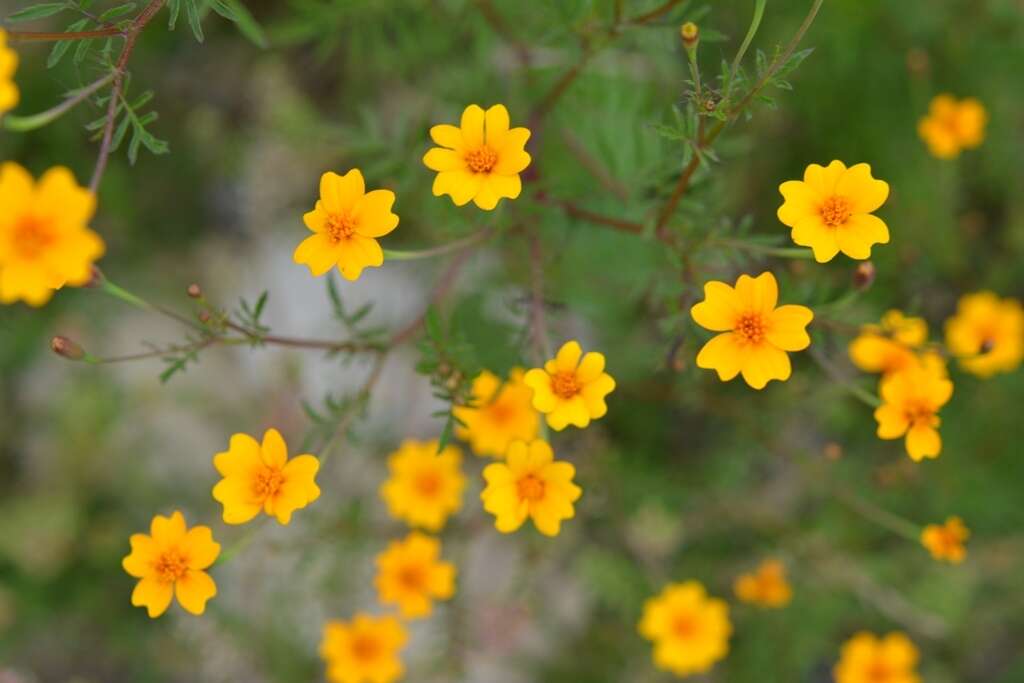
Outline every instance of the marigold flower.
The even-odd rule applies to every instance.
[[[582,496],[582,490],[573,483],[576,468],[568,462],[555,461],[551,447],[542,439],[529,442],[517,441],[509,445],[506,462],[489,464],[482,472],[487,484],[481,495],[485,510],[496,516],[495,528],[502,533],[511,533],[520,528],[527,518],[532,519],[534,525],[542,534],[553,537],[559,533],[562,521],[573,518],[575,514],[573,504]]]
[[[916,363],[918,359],[915,349],[920,347],[926,342],[928,333],[926,321],[921,318],[905,316],[900,310],[889,310],[882,316],[880,325],[865,325],[862,329],[860,335],[851,342],[848,349],[851,360],[860,369],[867,372],[888,374],[902,370]]]
[[[728,641],[732,631],[727,605],[723,600],[707,596],[704,588],[698,581],[669,584],[659,595],[646,601],[638,628],[643,637],[654,642],[653,658],[657,667],[683,677],[708,671],[715,663],[725,658],[728,652]]]
[[[755,277],[741,274],[734,288],[721,281],[710,281],[704,285],[705,299],[691,307],[691,316],[701,327],[721,333],[706,343],[697,356],[697,367],[716,370],[721,381],[730,381],[740,373],[749,386],[762,390],[771,379],[786,381],[791,375],[791,366],[787,351],[800,351],[811,345],[805,328],[813,319],[812,309],[799,305],[777,306],[778,288],[775,278],[769,271]]]
[[[827,168],[813,163],[806,168],[803,181],[786,181],[778,187],[785,200],[776,213],[782,223],[792,228],[791,237],[797,245],[811,247],[816,261],[822,263],[830,261],[840,251],[852,258],[861,260],[870,258],[872,245],[889,243],[889,233],[886,223],[872,214],[888,199],[889,184],[872,177],[870,166],[864,162],[848,168],[840,161],[834,160]]]
[[[951,563],[958,564],[962,562],[966,556],[966,550],[963,543],[970,537],[970,531],[959,516],[951,516],[942,524],[932,524],[926,525],[921,534],[921,543],[931,554],[936,560],[945,560]]]
[[[524,383],[524,369],[514,367],[510,372],[508,380],[504,383],[490,371],[484,370],[474,380],[472,385],[473,407],[455,407],[455,416],[463,424],[457,424],[455,431],[457,437],[469,442],[473,452],[480,456],[504,457],[509,444],[515,440],[529,441],[536,437],[539,427],[539,415],[532,405],[533,390]]]
[[[385,552],[378,555],[376,559],[378,570],[375,583],[381,603],[388,605],[398,604],[402,618],[409,619],[429,616],[432,611],[432,600],[448,600],[454,595],[456,570],[453,564],[440,561],[441,545],[438,539],[414,531],[401,541],[392,541]]]
[[[130,599],[134,606],[146,606],[150,618],[156,618],[165,612],[175,594],[182,607],[192,614],[201,615],[208,600],[216,595],[216,584],[205,570],[214,563],[220,552],[220,545],[213,540],[211,529],[206,526],[197,526],[187,529],[184,517],[180,511],[176,511],[169,517],[153,516],[149,535],[138,533],[130,537],[131,553],[122,560],[122,566],[129,575],[139,579]]]
[[[604,399],[616,386],[614,379],[605,372],[605,357],[600,353],[591,351],[583,356],[580,344],[575,340],[564,343],[553,359],[548,360],[542,368],[529,369],[524,378],[525,384],[533,390],[532,406],[546,416],[547,425],[559,432],[570,424],[580,428],[586,428],[591,420],[603,417],[608,410]]]
[[[52,297],[54,290],[68,284],[75,286],[85,285],[92,277],[92,263],[104,253],[105,246],[101,238],[87,227],[96,207],[95,196],[86,189],[78,186],[71,172],[61,166],[46,171],[37,184],[24,168],[12,161],[0,165],[0,293],[0,303],[11,303],[20,299],[33,306],[42,306]]]
[[[966,98],[959,101],[950,94],[939,94],[931,100],[928,114],[920,119],[918,125],[918,134],[928,147],[931,154],[939,159],[949,159],[957,157],[964,150],[976,148],[983,143],[988,116],[984,106],[976,98]]]
[[[916,672],[918,657],[918,650],[904,633],[892,632],[881,639],[869,632],[859,632],[844,643],[839,661],[833,670],[835,683],[920,683],[921,679]]]
[[[290,523],[293,512],[316,500],[321,494],[314,480],[320,463],[315,456],[307,454],[297,456],[289,460],[285,442],[277,429],[267,429],[261,444],[248,434],[238,433],[231,437],[228,451],[216,454],[213,460],[214,466],[224,478],[213,487],[213,498],[223,504],[223,520],[229,524],[240,524],[250,521],[262,510],[268,515],[276,517],[279,523],[286,525]]]
[[[789,603],[792,597],[792,589],[787,579],[784,565],[776,560],[765,560],[759,566],[756,571],[739,576],[734,583],[734,592],[740,600],[763,607],[774,608],[783,607]]]
[[[407,631],[400,621],[393,616],[375,617],[360,612],[350,622],[330,621],[324,626],[320,652],[327,665],[327,679],[332,683],[391,683],[399,679],[404,673],[404,667],[398,655],[408,640]]]
[[[18,104],[20,97],[19,91],[14,81],[14,75],[18,65],[18,55],[14,50],[7,47],[7,35],[3,28],[0,28],[0,115],[14,108]]]
[[[908,454],[915,461],[937,457],[941,451],[941,439],[937,429],[941,423],[938,414],[941,407],[949,401],[953,392],[953,383],[933,364],[924,363],[884,377],[880,386],[882,404],[873,413],[878,424],[877,435],[883,439],[896,439],[904,436]]]
[[[956,314],[945,323],[946,344],[952,354],[960,358],[960,365],[966,370],[980,377],[987,378],[997,373],[1013,371],[1019,366],[1024,355],[1024,309],[1018,300],[1010,298],[1001,299],[993,292],[983,291],[960,297]]]
[[[503,105],[497,104],[484,111],[480,106],[473,104],[464,109],[459,127],[445,124],[433,126],[430,131],[431,138],[440,146],[430,149],[423,158],[424,165],[438,173],[433,184],[433,195],[438,196],[449,194],[456,206],[463,206],[471,200],[481,209],[493,210],[502,198],[516,199],[521,192],[521,180],[519,174],[530,164],[531,158],[524,148],[531,132],[525,127],[510,128],[509,113]]]
[[[392,191],[383,189],[366,192],[364,179],[359,169],[352,169],[343,176],[333,172],[323,173],[320,182],[320,197],[313,211],[303,214],[304,223],[314,234],[303,240],[295,250],[293,258],[296,263],[307,265],[314,276],[321,276],[335,266],[346,280],[356,280],[364,268],[381,266],[384,260],[383,253],[377,239],[393,231],[399,225],[399,217],[391,211],[396,196]]]
[[[387,506],[392,517],[403,520],[412,527],[419,527],[433,532],[440,531],[449,516],[461,508],[463,491],[467,482],[460,468],[462,453],[456,446],[448,445],[438,454],[438,440],[424,442],[406,440],[388,459],[389,479],[381,486],[380,493]]]

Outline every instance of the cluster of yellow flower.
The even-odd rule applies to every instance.
[[[0,27],[0,116],[16,106],[20,98],[20,93],[14,81],[14,77],[18,64],[18,54],[7,46],[7,35],[4,29]]]
[[[943,159],[955,158],[964,150],[977,148],[983,142],[988,115],[982,104],[975,97],[958,100],[950,94],[941,94],[934,97],[930,103],[928,115],[921,118],[918,124],[918,133],[935,157]]]

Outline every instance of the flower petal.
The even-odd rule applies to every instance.
[[[471,149],[481,147],[484,143],[485,111],[479,106],[474,104],[465,108],[461,118],[460,127],[463,140],[465,147]]]
[[[909,455],[914,461],[919,461],[925,458],[935,458],[941,453],[941,439],[939,433],[935,428],[923,423],[919,423],[911,427],[906,436],[906,447]]]
[[[261,446],[261,456],[265,465],[277,469],[283,468],[287,460],[287,447],[283,438],[279,432],[275,428],[266,429]]]
[[[762,344],[753,347],[745,354],[741,370],[744,379],[752,388],[761,389],[772,379],[784,381],[790,377],[791,365],[788,355],[783,351],[769,344]]]
[[[365,192],[365,185],[363,177],[359,169],[352,169],[343,176],[333,172],[324,173],[321,178],[320,189],[321,200],[325,211],[329,214],[336,214],[353,208],[358,200]]]
[[[800,351],[810,346],[810,338],[805,329],[813,318],[813,312],[809,308],[799,305],[785,305],[775,309],[770,315],[766,333],[766,340],[773,345],[785,351]]]
[[[464,146],[462,132],[459,127],[447,124],[442,124],[431,127],[430,131],[430,135],[434,142],[443,147],[458,151]]]
[[[876,216],[869,214],[853,214],[843,226],[835,230],[836,241],[840,250],[849,257],[857,259],[866,259],[870,257],[872,244],[880,243],[884,244],[889,242],[889,232],[885,223]]]
[[[694,305],[691,309],[691,315],[698,324],[707,329],[720,332],[730,331],[734,328],[737,318],[741,315],[743,306],[734,288],[723,282],[717,281],[710,281],[704,284],[704,300]]]
[[[204,612],[206,602],[217,594],[216,586],[212,578],[204,571],[190,569],[186,574],[175,582],[175,596],[184,609],[193,614],[200,615]]]
[[[509,131],[509,114],[505,106],[501,104],[496,104],[487,109],[485,113],[485,144],[495,150],[501,149],[504,145],[506,136]]]
[[[188,565],[190,569],[201,570],[208,568],[214,563],[219,555],[221,546],[213,540],[211,529],[206,526],[196,526],[189,530],[180,544],[181,551],[188,559]]]
[[[729,331],[713,338],[704,345],[698,354],[696,361],[697,367],[716,370],[720,380],[725,381],[732,380],[741,370],[745,353],[744,347],[740,345],[736,336]]]
[[[136,584],[131,597],[131,604],[135,606],[146,606],[150,618],[157,618],[166,611],[170,604],[173,596],[173,584],[161,582],[152,578],[143,578]]]
[[[399,223],[399,217],[391,211],[395,198],[395,193],[390,190],[378,189],[365,194],[358,202],[355,208],[355,214],[357,225],[356,232],[362,236],[376,238],[387,234],[394,230]]]
[[[858,163],[846,170],[839,179],[836,186],[836,193],[848,199],[854,214],[865,214],[872,213],[883,205],[889,194],[889,186],[886,182],[872,177],[870,165],[864,163]]]

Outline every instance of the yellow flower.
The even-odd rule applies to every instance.
[[[941,94],[932,98],[928,115],[921,118],[918,124],[918,134],[927,145],[931,154],[939,159],[948,159],[958,157],[962,150],[977,148],[984,140],[988,115],[983,105],[976,98],[967,98],[959,101],[950,94]]]
[[[859,632],[844,643],[839,661],[833,671],[835,683],[920,683],[921,679],[916,672],[916,666],[918,659],[918,651],[904,633],[894,632],[880,638],[868,632]]]
[[[970,532],[960,517],[950,516],[944,524],[928,524],[921,533],[921,544],[928,549],[933,557],[938,560],[945,560],[951,563],[958,564],[964,560],[966,553],[964,542],[970,537]]]
[[[777,560],[764,560],[755,572],[741,575],[734,583],[734,592],[740,600],[763,607],[776,608],[783,607],[789,603],[792,597],[792,589],[786,578],[785,566]]]
[[[41,306],[51,298],[54,290],[66,284],[78,286],[90,281],[92,263],[104,253],[105,246],[101,238],[86,226],[95,211],[95,196],[86,189],[78,186],[71,172],[62,166],[49,169],[36,184],[31,175],[18,164],[9,162],[0,165],[0,288],[0,303],[11,303],[20,299],[34,306]]]
[[[515,440],[530,441],[537,436],[539,425],[539,415],[532,405],[533,392],[524,382],[524,371],[520,368],[513,368],[504,384],[495,374],[485,370],[475,378],[472,385],[473,407],[459,407],[454,410],[455,416],[464,424],[457,424],[455,432],[457,437],[469,442],[472,449],[477,455],[484,456],[504,457],[509,443]]]
[[[921,318],[907,317],[899,310],[890,310],[882,316],[881,325],[865,325],[860,334],[849,344],[849,354],[852,361],[858,368],[867,372],[888,374],[902,370],[916,363],[918,359],[914,350],[922,346],[927,341],[927,322]]]
[[[791,235],[795,244],[811,247],[816,261],[822,263],[830,261],[840,251],[853,259],[866,259],[870,257],[872,245],[889,243],[889,233],[886,223],[872,214],[888,199],[889,185],[872,177],[869,164],[861,163],[848,168],[840,161],[834,160],[827,168],[813,163],[806,168],[803,181],[788,181],[781,184],[779,189],[785,201],[776,214],[782,223],[792,228]]]
[[[19,91],[14,81],[14,75],[18,65],[18,55],[14,50],[7,47],[6,40],[7,35],[3,28],[0,28],[0,115],[14,108],[18,104],[20,97]]]
[[[432,600],[446,600],[451,598],[455,591],[455,567],[450,563],[440,561],[441,547],[439,540],[415,531],[402,540],[391,542],[386,550],[375,558],[378,569],[375,583],[381,603],[388,605],[398,604],[402,618],[409,619],[429,616],[432,611]]]
[[[268,515],[275,516],[281,524],[289,524],[293,512],[316,500],[321,494],[314,480],[320,463],[314,455],[305,454],[288,460],[287,446],[277,429],[268,429],[264,435],[262,445],[249,435],[240,433],[231,436],[228,451],[216,454],[213,460],[215,468],[224,477],[213,487],[213,498],[223,504],[223,520],[229,524],[240,524],[250,521],[262,510]]]
[[[989,377],[997,373],[1013,371],[1019,366],[1024,355],[1024,310],[1018,300],[1010,298],[1001,299],[992,292],[984,291],[961,296],[956,314],[946,322],[945,330],[947,346],[952,354],[960,358],[960,364],[965,370],[981,377]]]
[[[510,534],[519,528],[530,517],[538,531],[547,536],[557,536],[562,521],[574,517],[573,503],[582,496],[582,490],[572,482],[576,470],[571,463],[555,461],[551,447],[543,439],[530,442],[516,441],[509,446],[506,462],[489,464],[482,472],[487,484],[481,495],[485,510],[495,515],[497,531]]]
[[[345,279],[356,280],[364,268],[383,265],[383,252],[376,238],[386,235],[395,229],[399,223],[399,217],[391,211],[396,196],[392,191],[381,189],[366,192],[363,176],[358,169],[352,169],[343,176],[330,172],[323,174],[320,183],[320,197],[313,211],[304,214],[305,225],[314,233],[301,242],[294,252],[293,258],[296,263],[307,265],[314,276],[322,276],[335,265]]]
[[[206,602],[216,595],[216,584],[205,570],[214,563],[220,552],[220,545],[214,541],[209,527],[199,525],[187,530],[183,514],[176,510],[170,517],[156,516],[152,519],[150,534],[134,534],[130,537],[131,553],[123,559],[122,566],[129,575],[139,579],[130,599],[134,606],[146,606],[150,618],[156,618],[166,611],[174,594],[183,608],[197,616],[204,612]]]
[[[461,508],[463,492],[466,482],[460,468],[461,452],[456,446],[448,445],[438,454],[438,441],[421,442],[407,439],[388,459],[389,479],[381,486],[380,493],[387,505],[392,517],[403,520],[412,527],[419,527],[434,532],[441,530],[449,516]]]
[[[374,617],[360,612],[350,622],[330,621],[324,627],[320,653],[327,666],[327,679],[332,683],[391,683],[399,679],[404,673],[404,668],[398,654],[408,640],[406,629],[398,619],[392,616]]]
[[[525,127],[509,128],[509,113],[502,104],[491,106],[486,112],[476,104],[466,107],[462,115],[460,127],[445,124],[433,126],[430,131],[431,138],[440,146],[430,149],[423,158],[424,165],[438,173],[433,184],[433,195],[438,196],[449,194],[456,206],[463,206],[472,199],[480,209],[493,210],[502,198],[516,199],[521,191],[520,173],[530,164],[531,158],[524,148],[531,132]]]
[[[589,352],[584,355],[578,341],[568,341],[560,348],[555,358],[547,361],[543,369],[535,368],[528,371],[524,378],[525,384],[533,390],[532,406],[546,416],[547,425],[559,432],[570,424],[580,428],[586,428],[591,420],[603,417],[608,410],[604,399],[616,386],[613,378],[605,372],[605,357],[599,352]]]
[[[657,597],[646,600],[638,630],[643,637],[654,642],[654,661],[656,666],[682,677],[705,672],[728,654],[728,639],[732,631],[727,605],[723,600],[708,597],[703,586],[695,581],[669,584]]]
[[[873,414],[878,423],[877,434],[881,439],[896,439],[905,436],[906,450],[914,461],[937,457],[941,451],[941,439],[937,429],[941,423],[938,414],[941,407],[949,401],[953,392],[953,384],[933,364],[922,364],[918,366],[912,366],[900,372],[883,377],[880,387],[881,404]]]
[[[790,377],[791,367],[787,351],[800,351],[810,346],[810,338],[804,328],[814,319],[811,309],[798,305],[777,306],[778,288],[776,280],[770,272],[764,272],[756,278],[741,274],[734,288],[721,281],[710,281],[704,285],[705,299],[691,307],[692,318],[704,328],[721,333],[706,343],[697,356],[697,367],[716,370],[721,381],[729,381],[741,373],[748,385],[760,390],[772,379],[784,381]]]

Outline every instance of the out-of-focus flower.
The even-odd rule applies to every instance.
[[[320,490],[314,480],[320,463],[314,455],[305,454],[289,459],[285,442],[277,429],[267,429],[261,444],[247,434],[238,433],[231,437],[228,451],[219,453],[213,459],[214,465],[223,478],[213,487],[213,498],[223,504],[223,520],[229,524],[241,524],[251,520],[262,510],[268,515],[276,517],[281,524],[288,524],[294,511],[304,507],[319,498]]]
[[[438,454],[438,440],[422,442],[407,439],[388,459],[389,479],[381,486],[380,493],[393,517],[403,520],[411,526],[437,532],[443,527],[448,517],[461,508],[463,492],[466,482],[461,470],[461,451],[453,445],[448,445]]]
[[[19,62],[18,55],[15,51],[7,46],[7,35],[3,28],[0,28],[0,116],[17,106],[20,96],[18,88],[14,81],[14,76]]]
[[[455,417],[462,423],[456,426],[455,434],[458,438],[468,441],[475,454],[482,456],[504,457],[509,444],[516,440],[530,441],[536,437],[539,426],[539,415],[532,405],[533,392],[524,382],[524,371],[520,368],[512,368],[507,381],[503,383],[497,376],[485,369],[472,382],[473,407],[455,407]]]
[[[192,614],[202,615],[207,601],[216,595],[216,584],[205,570],[213,564],[220,552],[220,545],[214,541],[209,527],[199,525],[187,530],[183,514],[177,510],[169,517],[157,515],[152,520],[150,534],[134,534],[130,537],[131,553],[123,559],[122,566],[129,575],[139,579],[131,597],[132,605],[146,607],[151,618],[156,618],[165,612],[175,595],[182,607]]]
[[[704,328],[720,333],[705,344],[696,358],[698,367],[716,370],[721,381],[728,381],[741,374],[749,386],[760,390],[772,379],[784,381],[790,377],[791,366],[787,351],[799,351],[811,345],[805,328],[813,319],[812,309],[799,305],[777,306],[778,288],[775,278],[769,271],[755,277],[741,274],[734,287],[719,281],[710,281],[704,285],[705,299],[691,307],[692,318]]]
[[[605,371],[605,357],[600,353],[591,351],[583,356],[580,344],[575,340],[564,343],[554,358],[547,361],[543,368],[535,368],[528,371],[524,377],[525,384],[533,390],[532,406],[546,416],[546,421],[553,430],[560,431],[570,424],[583,429],[588,426],[591,420],[603,417],[608,410],[604,399],[615,387],[615,380]]]
[[[365,267],[377,267],[383,264],[383,252],[377,239],[393,231],[399,225],[399,217],[391,211],[396,196],[392,191],[381,189],[366,192],[364,179],[359,169],[352,169],[343,176],[330,172],[323,174],[320,183],[320,197],[313,211],[304,214],[304,223],[314,234],[302,241],[293,254],[294,262],[307,265],[314,276],[321,276],[335,266],[346,280],[356,280]]]
[[[1002,299],[992,292],[983,291],[965,295],[959,301],[956,314],[946,321],[945,330],[947,347],[953,355],[959,357],[961,366],[966,370],[980,377],[987,378],[997,373],[1013,371],[1019,366],[1024,355],[1024,309],[1018,300],[1010,298]]]
[[[573,504],[582,496],[582,490],[573,483],[575,468],[569,462],[555,461],[551,447],[544,440],[535,440],[529,443],[518,441],[511,444],[508,450],[506,462],[489,464],[482,472],[487,484],[481,495],[485,510],[496,516],[495,527],[502,533],[514,533],[529,517],[541,533],[548,536],[557,536],[562,520],[571,519],[575,514]]]
[[[376,557],[377,571],[375,583],[381,603],[388,605],[398,605],[402,618],[409,619],[429,616],[432,611],[432,600],[448,600],[455,594],[455,565],[440,560],[441,545],[438,539],[414,531],[401,541],[392,541],[386,550]]]
[[[878,424],[877,435],[883,439],[896,439],[904,436],[908,454],[915,461],[937,457],[941,451],[941,439],[937,428],[940,424],[939,409],[952,398],[953,384],[940,369],[932,364],[922,363],[884,377],[880,385],[881,405],[873,413]]]
[[[350,622],[332,621],[325,624],[320,649],[321,657],[326,661],[327,679],[332,683],[393,683],[403,675],[404,667],[399,657],[399,653],[408,640],[407,631],[400,621],[392,616],[375,617],[359,612]]]
[[[945,560],[951,563],[958,564],[962,562],[966,556],[965,541],[970,537],[970,531],[959,516],[951,516],[942,524],[929,524],[923,530],[921,536],[921,544],[929,550],[935,560]]]
[[[734,592],[740,600],[763,607],[774,608],[783,607],[789,603],[792,597],[792,589],[787,579],[784,565],[776,560],[765,560],[759,566],[756,571],[739,576],[734,583]]]
[[[12,161],[0,165],[0,302],[9,304],[20,299],[33,306],[40,306],[49,301],[55,290],[67,284],[74,286],[84,285],[91,279],[93,262],[104,254],[105,246],[101,238],[86,226],[94,213],[96,204],[94,194],[79,186],[68,168],[58,167],[47,170],[37,184],[24,168]]]
[[[707,596],[703,585],[695,581],[669,584],[658,596],[646,601],[638,628],[641,635],[654,643],[653,657],[656,666],[682,677],[705,672],[727,655],[732,628],[729,618],[727,605],[723,600]]]
[[[869,632],[859,632],[843,644],[839,661],[832,672],[836,683],[920,683],[920,678],[916,672],[918,657],[918,650],[904,633],[894,632],[880,638]]]
[[[976,98],[967,98],[960,100],[949,94],[939,94],[931,100],[928,114],[920,119],[918,125],[918,133],[928,147],[931,154],[939,159],[949,159],[957,157],[964,150],[976,148],[981,145],[984,139],[988,115],[984,106]]]
[[[525,127],[510,128],[509,114],[504,105],[497,104],[484,111],[480,106],[473,104],[464,109],[459,127],[445,124],[433,126],[430,131],[431,138],[440,146],[430,149],[423,158],[424,165],[438,173],[433,184],[433,195],[438,196],[448,194],[457,206],[463,206],[471,200],[481,209],[493,210],[502,198],[516,199],[521,192],[521,180],[519,174],[530,164],[531,158],[524,148],[531,132]]]
[[[785,201],[776,214],[782,223],[792,228],[791,235],[795,244],[811,247],[816,261],[822,263],[830,261],[840,251],[853,259],[870,259],[872,245],[878,243],[884,244],[889,242],[889,232],[886,223],[873,214],[887,199],[889,192],[888,183],[872,177],[870,166],[864,162],[847,168],[841,161],[833,160],[827,168],[813,163],[806,168],[803,181],[787,181],[781,184],[779,189]]]
[[[882,316],[880,325],[867,325],[863,327],[860,334],[849,345],[849,354],[852,361],[857,367],[866,372],[887,374],[900,371],[916,363],[918,359],[916,350],[926,342],[928,333],[926,321],[921,318],[905,316],[900,310],[889,310]]]

